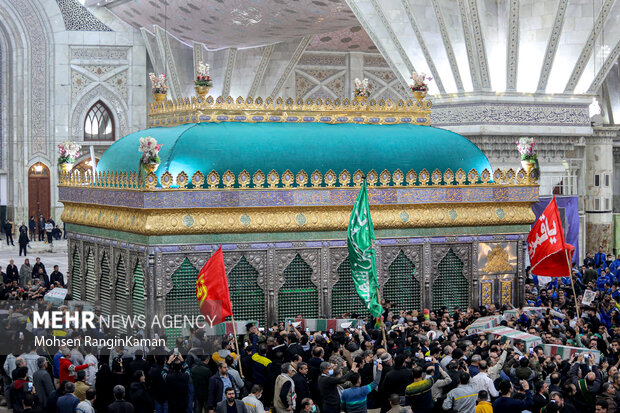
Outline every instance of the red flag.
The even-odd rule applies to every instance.
[[[528,251],[532,273],[539,276],[560,277],[565,277],[571,273],[571,265],[572,255],[574,251],[574,246],[566,244],[561,223],[560,216],[554,196],[552,200],[532,227],[527,239],[528,247]],[[568,253],[568,261],[565,254]]]
[[[232,308],[221,246],[209,259],[200,271],[196,281],[196,294],[199,304],[201,313],[210,321],[215,317],[215,324],[222,322],[226,316],[232,316]]]

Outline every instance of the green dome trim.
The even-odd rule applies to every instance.
[[[266,176],[272,169],[281,174],[288,169],[295,174],[303,169],[308,175],[317,170],[324,175],[330,168],[337,174],[346,169],[351,175],[358,169],[366,173],[373,169],[379,174],[385,169],[392,173],[399,169],[405,174],[412,169],[418,173],[424,168],[431,174],[436,168],[443,173],[449,168],[454,172],[461,168],[467,173],[473,168],[480,173],[485,169],[492,170],[487,158],[479,148],[463,136],[447,130],[426,126],[404,124],[392,125],[302,123],[258,123],[224,122],[220,123],[204,123],[146,129],[123,137],[109,147],[102,156],[97,166],[97,172],[129,172],[138,170],[140,155],[138,151],[140,137],[152,136],[163,145],[160,153],[161,163],[156,173],[159,177],[168,170],[174,177],[183,171],[191,178],[196,171],[201,171],[205,176],[214,169],[221,176],[229,169],[237,178],[244,169],[252,175],[260,169]]]

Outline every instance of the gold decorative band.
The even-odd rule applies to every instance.
[[[322,173],[317,170],[309,174],[302,170],[294,174],[288,169],[280,175],[275,169],[266,174],[259,170],[251,174],[245,170],[236,175],[229,170],[220,175],[215,169],[206,175],[199,171],[195,172],[191,177],[183,171],[174,176],[168,171],[164,172],[159,179],[155,173],[149,173],[143,181],[139,181],[136,172],[113,172],[97,173],[94,178],[90,171],[83,174],[78,171],[60,174],[59,186],[90,186],[100,188],[117,188],[130,190],[143,189],[153,189],[159,186],[164,189],[241,188],[255,189],[268,188],[311,188],[360,187],[364,176],[371,187],[409,186],[429,186],[446,185],[450,186],[477,185],[492,185],[523,186],[537,184],[533,169],[529,173],[523,169],[516,170],[511,169],[505,170],[497,169],[493,172],[485,168],[480,175],[474,168],[467,172],[459,168],[455,173],[450,169],[442,172],[436,168],[431,174],[425,168],[418,172],[412,169],[405,174],[399,169],[393,172],[386,170],[377,173],[374,169],[365,173],[360,170],[351,173],[345,169],[338,174],[332,170]]]
[[[318,231],[346,231],[351,211],[351,206],[315,207],[214,208],[177,210],[153,210],[113,207],[65,202],[62,221],[68,223],[148,235],[279,232]],[[428,227],[469,226],[485,226],[529,224],[536,219],[531,209],[531,202],[515,202],[513,203],[485,203],[449,205],[443,204],[401,205],[389,205],[373,206],[371,211],[375,229],[398,229]]]
[[[399,100],[395,102],[391,100],[359,100],[339,99],[313,100],[273,98],[238,98],[218,96],[215,100],[210,95],[207,99],[189,98],[182,98],[149,104],[148,113],[150,126],[172,126],[189,123],[212,122],[224,122],[229,121],[255,123],[264,122],[298,122],[391,124],[403,123],[423,125],[430,125],[430,113],[432,105],[430,101]]]

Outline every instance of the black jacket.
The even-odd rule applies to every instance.
[[[340,410],[340,397],[338,389],[338,384],[341,384],[347,381],[352,372],[350,370],[347,374],[340,377],[336,377],[324,375],[321,375],[318,380],[318,391],[322,399],[321,410],[325,410],[325,406],[329,407],[332,410]]]
[[[39,268],[41,268],[43,269],[43,273],[47,274],[45,267],[43,263],[35,263],[33,266],[32,278],[38,278]]]
[[[162,377],[162,373],[163,367],[159,364],[154,364],[149,371],[147,377],[148,389],[150,393],[152,398],[160,403],[164,403],[167,399],[167,394],[168,390],[164,378]]]
[[[306,378],[299,372],[294,375],[292,379],[294,383],[297,402],[298,412],[301,407],[301,401],[305,398],[311,397],[309,384]]]
[[[136,413],[149,413],[153,412],[154,408],[154,404],[152,399],[147,390],[145,383],[135,382],[131,384],[129,392],[129,398],[134,407]]]
[[[208,400],[209,394],[208,390],[209,386],[209,382],[212,375],[211,371],[205,363],[201,362],[193,367],[191,371],[192,380],[194,388],[194,395],[196,399],[202,402],[206,402]]]
[[[219,372],[210,377],[209,381],[208,390],[208,396],[207,405],[209,409],[215,409],[218,403],[223,400],[224,385],[220,377]],[[229,376],[231,383],[237,394],[239,391],[237,387],[233,378]]]
[[[382,386],[380,391],[384,394],[391,394],[395,393],[401,395],[399,396],[404,396],[406,387],[413,382],[413,375],[412,370],[404,367],[399,368],[395,368],[388,373],[383,381]]]
[[[19,271],[16,265],[13,264],[12,266],[9,264],[6,269],[6,275],[8,278],[9,282],[15,281],[19,281]]]
[[[131,403],[128,402],[123,400],[116,400],[108,406],[108,413],[134,413],[134,408]]]
[[[58,271],[59,272],[52,272],[50,276],[50,283],[53,284],[56,282],[59,282],[61,287],[64,287],[64,277],[62,273]]]

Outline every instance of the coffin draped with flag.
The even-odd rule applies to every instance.
[[[570,264],[575,247],[566,243],[565,240],[559,212],[556,201],[554,197],[547,207],[534,224],[527,238],[529,259],[530,258],[531,273],[539,276],[560,277],[566,277],[571,272],[571,268]]]

